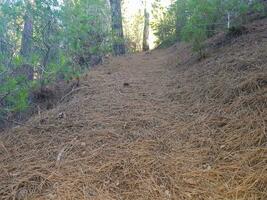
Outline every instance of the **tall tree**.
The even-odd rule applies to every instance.
[[[149,33],[149,14],[147,10],[146,1],[146,0],[144,2],[144,23],[143,38],[143,51],[145,51],[149,50],[149,45],[148,41]]]
[[[121,2],[121,1],[122,0],[110,0],[111,11],[112,25],[112,29],[114,37],[113,48],[114,54],[117,55],[121,55],[125,54],[125,48],[123,31],[122,22]]]
[[[31,5],[29,4],[28,3],[26,12],[24,16],[24,25],[22,34],[21,45],[20,53],[24,60],[28,61],[30,56],[31,56],[32,47],[33,33],[33,22],[31,14]],[[33,75],[34,71],[32,66],[27,64],[23,64],[18,70],[18,74],[26,76],[29,80],[33,80]]]
[[[21,47],[20,51],[21,55],[25,58],[28,58],[31,52],[32,45],[33,29],[33,25],[31,16],[29,12],[26,12],[25,16],[24,17],[24,25],[23,30],[21,43]]]

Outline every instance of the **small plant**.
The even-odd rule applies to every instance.
[[[204,45],[203,43],[206,39],[207,38],[206,31],[205,29],[200,27],[196,27],[192,24],[187,24],[184,28],[181,33],[183,40],[188,42],[192,43],[193,51],[198,52],[200,57],[200,59],[205,58]]]
[[[0,106],[1,113],[13,112],[17,112],[25,110],[28,107],[29,97],[30,82],[24,77],[20,76],[17,77],[8,77],[2,80],[1,79],[2,83],[0,86],[0,94],[2,94],[2,96],[0,96],[0,98],[1,108]]]

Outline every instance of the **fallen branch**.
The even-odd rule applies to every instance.
[[[48,128],[52,128],[50,127],[56,128],[56,126],[48,125],[50,126],[46,126],[40,127],[42,126],[31,125],[23,123],[13,120],[8,119],[6,118],[0,117],[1,119],[8,122],[13,123],[17,125],[18,125],[30,128],[38,129],[42,130]]]
[[[65,98],[69,96],[75,92],[85,88],[87,88],[87,86],[83,86],[85,87],[81,87],[74,89],[73,89],[68,93],[60,99],[59,103],[62,103],[63,102]]]
[[[5,146],[3,142],[3,141],[0,140],[0,144],[4,150],[9,156],[10,154],[10,153]]]

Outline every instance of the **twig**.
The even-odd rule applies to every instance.
[[[6,118],[0,117],[2,120],[13,123],[17,125],[18,125],[31,128],[39,129],[43,129],[53,127],[55,126],[48,126],[42,127],[34,125],[30,125],[23,123],[13,120],[11,120]]]
[[[22,126],[26,126],[27,127],[41,129],[40,127],[29,125],[27,125],[23,123],[17,121],[4,118],[1,118],[4,120],[8,122],[9,122]]]
[[[75,141],[77,140],[77,137],[76,137],[72,139],[69,143],[64,146],[63,147],[59,152],[59,154],[57,155],[56,164],[54,164],[58,167],[60,167],[60,163],[62,159],[64,153],[67,151],[71,150]]]
[[[10,153],[7,149],[2,141],[0,139],[0,143],[2,147],[6,152],[9,156],[10,154]]]
[[[66,147],[63,147],[60,151],[57,157],[56,161],[56,165],[59,163],[64,152]]]
[[[85,87],[81,87],[74,89],[73,89],[68,93],[60,99],[59,103],[63,102],[65,98],[69,96],[73,93],[82,89],[87,88],[87,86],[83,86]]]

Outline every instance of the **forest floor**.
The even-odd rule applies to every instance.
[[[250,24],[243,35],[231,38],[222,33],[207,41],[208,53],[206,58],[200,61],[192,54],[188,45],[178,44],[169,48],[111,59],[101,66],[97,67],[81,78],[80,86],[63,98],[58,106],[33,117],[25,124],[8,130],[0,135],[0,199],[49,199],[138,200],[164,200],[171,199],[224,200],[228,199],[243,200],[267,200],[267,135],[266,131],[267,115],[267,19]]]

